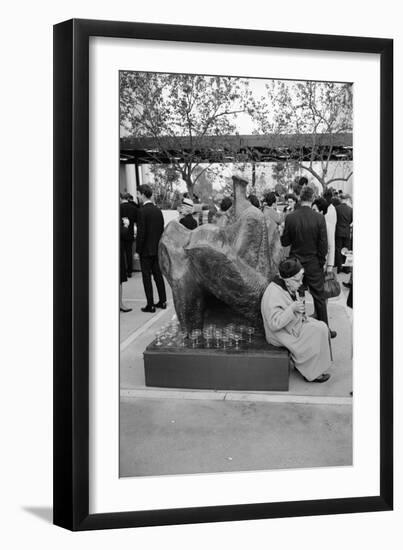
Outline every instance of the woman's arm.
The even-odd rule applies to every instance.
[[[294,303],[292,303],[284,309],[283,307],[279,306],[271,307],[269,308],[268,317],[267,317],[270,330],[274,332],[282,329],[287,326],[290,322],[295,320]]]
[[[335,253],[335,225],[327,222],[326,225],[327,229],[328,245],[328,250],[327,259],[326,261],[327,267],[333,267],[334,265]]]

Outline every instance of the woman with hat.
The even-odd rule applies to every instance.
[[[193,216],[194,205],[192,200],[188,197],[184,197],[181,204],[180,211],[180,218],[179,222],[183,225],[188,229],[192,230],[196,228],[198,224],[197,223]]]
[[[331,367],[329,340],[329,329],[325,323],[306,316],[304,301],[299,298],[298,290],[302,284],[304,269],[297,258],[288,258],[279,264],[279,274],[268,286],[263,296],[261,304],[261,311],[264,323],[266,338],[269,344],[284,347],[288,349],[294,362],[295,367],[308,382],[326,382],[331,376],[326,372]]]

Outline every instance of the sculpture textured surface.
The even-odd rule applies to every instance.
[[[226,305],[257,328],[262,326],[260,307],[261,298],[268,284],[276,274],[281,257],[281,247],[278,229],[267,226],[262,212],[246,199],[246,180],[233,176],[234,188],[233,222],[228,224],[223,228],[213,224],[202,225],[192,231],[175,221],[168,223],[160,242],[159,255],[161,269],[171,286],[175,308],[181,327],[188,332],[195,328],[202,328],[206,310],[212,297]]]

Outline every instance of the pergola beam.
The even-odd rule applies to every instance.
[[[331,153],[330,160],[353,160],[352,133],[343,134],[283,134],[251,135],[206,136],[202,138],[196,137],[192,143],[189,137],[161,137],[157,139],[150,137],[125,137],[120,139],[120,152],[122,162],[146,164],[164,163],[172,163],[171,156],[175,156],[179,163],[186,158],[186,154],[191,151],[194,158],[201,162],[224,162],[250,161],[259,162],[282,161],[295,159],[302,160],[310,160],[313,151],[318,160],[324,155]]]

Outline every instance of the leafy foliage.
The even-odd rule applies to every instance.
[[[237,114],[245,110],[245,83],[242,79],[230,77],[132,72],[120,72],[120,123],[127,133],[137,137],[144,136],[154,138],[156,150],[164,152],[174,170],[178,172],[187,185],[189,193],[192,197],[195,182],[210,166],[197,170],[203,159],[204,137],[209,136],[223,136],[236,133],[236,126],[235,122]],[[187,137],[189,141],[185,151],[179,146],[178,137]],[[178,157],[177,151],[181,151],[181,158]]]
[[[333,151],[332,143],[326,151],[320,148],[320,134],[333,135],[352,132],[352,105],[353,101],[352,86],[346,83],[306,81],[291,82],[274,80],[266,85],[266,95],[258,99],[251,97],[253,104],[253,114],[257,127],[257,133],[286,134],[304,134],[311,149],[309,162],[305,162],[304,153],[301,148],[299,160],[297,150],[292,151],[292,157],[297,158],[296,163],[300,169],[306,170],[324,186],[339,180],[346,181],[351,177],[352,171],[345,177],[329,178],[329,164]],[[314,167],[314,162],[319,159],[321,168],[319,172]]]

